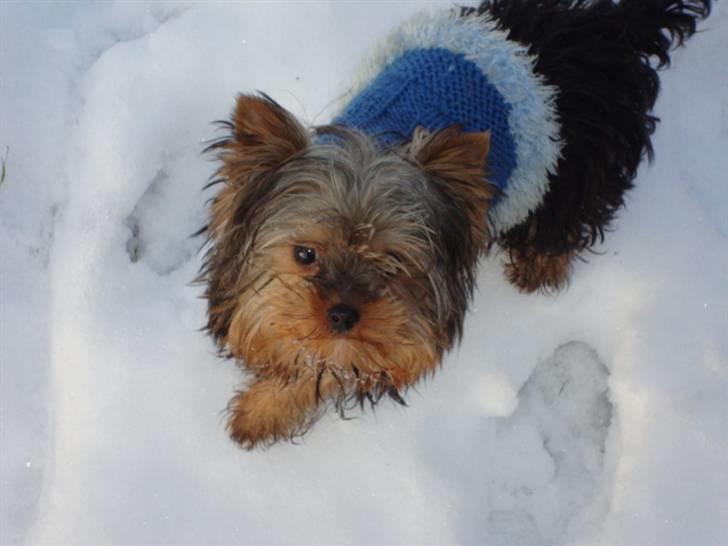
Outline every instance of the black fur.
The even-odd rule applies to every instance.
[[[558,87],[557,109],[562,127],[564,146],[556,174],[550,176],[548,192],[543,203],[522,223],[500,237],[498,244],[509,251],[526,252],[529,248],[542,255],[554,255],[584,250],[601,240],[623,202],[625,192],[631,188],[638,166],[645,155],[652,159],[651,137],[659,120],[650,113],[658,96],[659,82],[656,67],[669,66],[672,45],[680,45],[696,31],[696,20],[710,14],[711,0],[622,0],[619,4],[609,0],[487,0],[477,8],[463,8],[462,15],[489,13],[511,39],[528,46],[531,53],[537,56],[535,71],[543,75],[548,83]]]

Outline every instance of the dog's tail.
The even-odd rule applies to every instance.
[[[711,9],[711,0],[623,0],[618,4],[614,6],[615,17],[621,21],[625,29],[625,36],[636,50],[659,59],[659,67],[668,66],[670,62],[669,53],[674,46],[680,46],[696,32],[697,20],[708,16]]]
[[[575,82],[583,83],[597,72],[604,74],[614,70],[622,70],[629,74],[617,79],[642,91],[640,107],[649,112],[654,105],[659,89],[659,79],[650,58],[656,59],[658,68],[669,66],[671,49],[681,45],[696,32],[697,21],[708,16],[711,10],[712,0],[571,0],[485,0],[475,11],[487,14],[495,19],[500,27],[509,33],[509,38],[529,46],[531,52],[537,56],[536,70],[559,87]],[[648,142],[645,147],[651,158],[652,152]],[[648,132],[653,133],[653,123]]]
[[[660,67],[670,65],[669,53],[674,46],[680,46],[696,32],[697,21],[708,16],[711,10],[712,0],[593,0],[485,0],[476,8],[463,8],[462,15],[486,13],[495,18],[501,27],[509,31],[511,39],[524,43],[532,48],[534,53],[538,53],[544,41],[548,42],[550,37],[568,28],[581,32],[592,32],[596,40],[621,41],[647,56],[658,57]],[[599,29],[610,32],[611,36],[598,33]]]
[[[477,8],[464,8],[463,15],[480,14],[488,17],[513,40],[526,45],[535,58],[534,70],[557,89],[556,105],[561,124],[562,154],[556,173],[550,177],[549,190],[543,203],[524,224],[514,228],[499,242],[508,249],[530,248],[545,255],[588,247],[600,238],[623,201],[624,192],[630,188],[643,155],[652,158],[651,136],[658,120],[651,113],[659,92],[659,80],[656,68],[670,65],[670,51],[695,33],[697,21],[709,14],[712,0],[519,0],[486,0]]]

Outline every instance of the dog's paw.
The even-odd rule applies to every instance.
[[[230,410],[230,414],[227,425],[227,430],[230,437],[236,444],[245,449],[252,449],[258,446],[265,446],[274,442],[277,436],[271,431],[261,427],[255,416],[245,409],[243,404],[236,397],[231,403],[234,407]]]
[[[296,399],[294,388],[282,386],[273,381],[261,381],[254,384],[246,391],[235,396],[228,405],[229,416],[227,426],[227,430],[232,440],[245,449],[268,446],[280,440],[291,440],[302,435],[305,431],[312,418],[310,409]]]
[[[572,254],[548,255],[540,255],[531,251],[526,252],[510,251],[509,260],[505,267],[505,273],[508,280],[522,292],[531,293],[536,291],[553,292],[560,290],[567,285],[571,271],[571,262]]]

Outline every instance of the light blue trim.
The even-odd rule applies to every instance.
[[[534,57],[528,54],[526,46],[508,40],[505,33],[495,28],[495,24],[491,19],[481,16],[460,17],[448,11],[434,14],[421,13],[404,23],[376,48],[362,66],[349,98],[356,96],[387,66],[408,50],[422,48],[442,48],[461,54],[476,64],[491,83],[511,107],[508,123],[516,145],[516,166],[509,179],[502,198],[489,212],[489,221],[495,234],[501,233],[523,221],[531,211],[540,204],[548,187],[548,174],[555,171],[561,150],[560,131],[555,108],[556,89],[546,84],[541,77],[533,72]]]

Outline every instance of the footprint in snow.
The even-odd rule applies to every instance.
[[[579,542],[590,535],[608,512],[615,463],[607,439],[613,419],[613,407],[609,397],[609,371],[592,347],[582,342],[570,342],[559,347],[546,359],[538,363],[518,393],[516,409],[507,417],[484,417],[480,414],[459,414],[456,427],[452,415],[435,413],[423,425],[421,456],[440,478],[443,490],[434,490],[432,494],[451,499],[450,523],[458,536],[457,542],[465,544],[523,545],[534,546]]]
[[[606,441],[613,414],[613,406],[609,399],[608,369],[590,346],[582,342],[570,342],[557,348],[553,355],[538,365],[519,392],[519,405],[513,414],[499,423],[497,437],[505,443],[499,449],[514,449],[514,456],[523,455],[521,465],[516,461],[513,482],[501,481],[498,485],[511,496],[501,507],[495,506],[488,515],[486,533],[498,543],[519,544],[551,544],[577,539],[581,530],[595,523],[603,517],[609,502],[607,481],[609,470],[605,464]],[[519,484],[519,470],[527,478]]]
[[[130,261],[134,263],[140,262],[144,263],[159,275],[166,275],[178,269],[194,255],[200,243],[199,239],[192,239],[189,235],[199,227],[200,221],[196,216],[199,198],[198,192],[186,192],[164,168],[160,168],[153,178],[124,223],[129,233],[126,243],[126,251]]]

